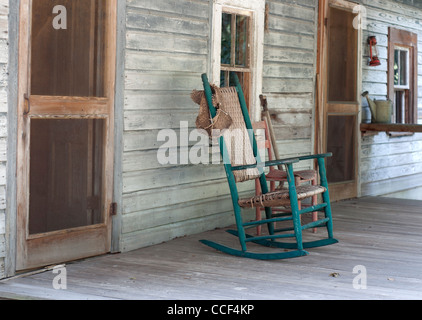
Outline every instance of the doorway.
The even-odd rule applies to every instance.
[[[110,250],[111,236],[111,224],[110,213],[113,185],[113,144],[114,138],[113,125],[115,64],[116,0],[21,0],[20,11],[17,167],[17,240],[16,269],[21,270],[59,263],[105,253]]]
[[[317,152],[332,152],[333,156],[327,160],[327,179],[329,183],[331,200],[335,201],[357,197],[359,186],[358,176],[359,165],[359,126],[361,62],[361,29],[356,27],[357,12],[355,8],[357,4],[342,0],[326,0],[320,1],[318,47],[318,106],[316,131],[317,143]]]

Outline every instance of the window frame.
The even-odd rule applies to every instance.
[[[219,86],[220,84],[220,72],[227,67],[221,67],[221,43],[222,21],[222,13],[229,13],[246,16],[250,16],[250,54],[249,58],[250,82],[250,88],[249,111],[252,121],[258,121],[260,118],[260,103],[259,96],[262,92],[263,49],[265,20],[265,0],[213,0],[213,14],[211,28],[211,50],[210,81]],[[245,72],[246,68],[235,67],[243,72]]]
[[[252,17],[251,12],[247,12],[247,14],[240,14],[237,12],[233,12],[227,8],[223,8],[222,14],[228,14],[232,16],[231,19],[232,30],[231,31],[231,43],[230,64],[226,64],[220,63],[220,67],[222,71],[231,71],[250,72],[251,45],[250,44],[252,40],[251,38],[250,29],[251,19]],[[247,49],[245,53],[246,55],[246,65],[244,66],[236,64],[236,50],[237,46],[236,39],[236,33],[237,29],[236,22],[236,18],[239,16],[246,17],[249,19],[247,29]],[[233,21],[235,26],[233,32]]]
[[[389,26],[388,43],[388,97],[394,104],[394,122],[398,124],[396,117],[396,99],[395,95],[397,91],[403,91],[404,101],[404,110],[405,114],[403,119],[403,123],[408,124],[416,124],[418,120],[418,78],[417,74],[418,70],[417,55],[418,55],[417,42],[417,34],[407,31],[390,27]],[[394,79],[395,50],[404,50],[408,51],[407,82],[407,86],[399,85],[395,85]]]

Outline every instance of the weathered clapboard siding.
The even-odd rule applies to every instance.
[[[390,138],[386,133],[380,133],[376,136],[364,137],[362,141],[361,177],[362,181],[362,195],[370,194],[379,195],[410,189],[421,185],[422,171],[422,138],[421,134],[416,134],[412,136]]]
[[[266,2],[269,6],[268,29],[265,34],[263,77],[263,93],[267,96],[268,106],[272,115],[274,129],[278,142],[278,147],[281,157],[287,157],[310,154],[313,147],[313,120],[315,79],[316,43],[316,31],[317,13],[315,1],[308,0],[292,1],[271,0]],[[311,164],[306,162],[298,164],[297,169],[310,168]]]
[[[209,15],[211,10],[208,1],[157,2],[147,1],[127,1],[126,78],[124,122],[125,126],[123,164],[123,229],[122,246],[125,250],[148,243],[169,238],[169,225],[173,234],[180,235],[188,231],[191,221],[198,224],[198,231],[205,222],[210,227],[225,224],[217,219],[220,211],[223,222],[231,221],[228,214],[231,207],[226,180],[221,166],[176,166],[159,164],[155,154],[160,145],[157,136],[161,129],[173,128],[180,138],[180,121],[187,121],[189,129],[193,128],[198,108],[188,99],[191,88],[201,88],[199,74],[207,70],[209,59]],[[316,22],[315,2],[311,0],[295,1],[268,1],[269,9],[268,31],[265,35],[263,92],[267,97],[274,119],[274,125],[281,156],[289,157],[311,153],[313,148],[312,133],[313,124]],[[187,147],[177,149],[182,157],[196,141],[190,141]],[[251,186],[240,185],[240,192],[251,192]],[[297,168],[311,168],[311,162],[303,162]],[[169,221],[169,205],[174,214]],[[169,143],[170,148],[178,148],[178,144]]]
[[[362,196],[385,194],[408,189],[422,185],[422,167],[421,163],[422,153],[422,134],[416,134],[410,137],[390,137],[385,133],[381,132],[374,136],[362,138],[362,145],[360,170],[362,190]],[[420,10],[391,0],[376,0],[374,1],[361,1],[367,10],[367,29],[363,31],[363,60],[363,91],[368,91],[373,98],[382,99],[387,98],[388,32],[389,26],[407,30],[418,34],[418,44],[419,52],[418,56],[419,112],[419,118],[422,118],[422,88],[421,84],[422,76],[422,58],[421,54],[422,42],[422,26],[420,22]],[[370,67],[365,64],[369,55],[366,41],[369,34],[377,37],[381,66],[375,67]]]
[[[120,248],[124,251],[168,240],[172,238],[233,223],[231,212],[231,201],[223,167],[219,165],[192,165],[180,163],[180,159],[187,159],[191,147],[202,143],[197,136],[190,137],[199,108],[190,100],[190,92],[194,89],[202,89],[201,74],[208,71],[209,59],[210,11],[210,2],[206,0],[169,1],[165,0],[126,0],[126,31],[124,113],[122,196],[122,234]],[[164,145],[178,154],[178,163],[162,164],[157,158],[157,153]],[[159,139],[162,129],[174,129],[177,140]],[[191,138],[190,141],[179,141],[184,135]],[[251,190],[251,186],[247,187],[241,186],[240,191]]]
[[[182,135],[180,121],[186,121],[189,132],[193,129],[198,107],[190,101],[189,94],[193,88],[201,89],[200,74],[208,70],[210,50],[209,46],[211,1],[143,1],[127,0],[126,28],[124,133],[123,140],[123,197],[122,250],[128,250],[196,231],[188,226],[195,226],[199,232],[203,227],[211,228],[224,225],[233,220],[230,216],[231,202],[223,168],[215,165],[184,166],[158,163],[157,152],[164,142],[156,139],[162,129],[174,129],[178,138]],[[265,34],[263,94],[267,95],[270,108],[274,115],[275,132],[279,138],[278,144],[282,156],[294,156],[312,153],[312,139],[314,95],[316,10],[314,0],[295,1],[269,1],[269,31]],[[180,141],[167,142],[166,146],[178,151],[180,157],[186,157],[191,146],[198,141],[189,141],[186,146],[180,147]],[[243,184],[239,187],[241,193],[251,191],[254,186]],[[311,162],[300,163],[299,168],[310,168]]]
[[[396,192],[385,195],[385,197],[389,197],[394,198],[403,199],[422,200],[422,187],[416,187],[418,188],[414,188],[407,190]]]
[[[7,99],[8,63],[8,26],[9,0],[0,0],[0,278],[5,277],[5,263],[6,245],[5,241],[6,225],[5,217],[6,201],[6,164],[7,154],[6,156],[7,148]]]

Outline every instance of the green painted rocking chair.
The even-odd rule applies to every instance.
[[[219,136],[220,151],[222,156],[231,194],[237,230],[227,230],[232,235],[237,236],[240,243],[240,249],[233,248],[208,240],[199,240],[204,244],[222,252],[236,256],[264,260],[271,260],[297,257],[309,254],[305,249],[333,244],[338,242],[333,236],[333,227],[330,202],[325,169],[324,159],[332,154],[320,154],[289,159],[261,162],[256,142],[241,86],[236,74],[232,73],[235,83],[235,87],[220,88],[219,92],[222,106],[232,119],[232,125]],[[302,160],[317,159],[321,183],[317,186],[311,185],[295,186],[293,170],[293,164]],[[288,188],[270,192],[266,180],[264,166],[286,165]],[[247,198],[239,198],[237,183],[250,180],[254,181],[258,177],[261,188],[261,194],[254,194]],[[328,237],[318,240],[306,242],[302,241],[302,230],[316,227],[326,227]],[[242,216],[242,208],[255,208],[260,207],[265,208],[265,219],[245,222]],[[213,104],[213,93],[205,73],[202,77],[206,101],[212,118],[216,118],[217,110]],[[320,210],[325,213],[324,218],[301,226],[300,215]],[[322,203],[299,210],[298,201],[322,193]],[[260,252],[253,252],[246,247],[248,242],[271,248],[279,248],[278,252]],[[254,236],[247,234],[246,229],[255,228],[260,225],[267,225],[267,231],[264,235]],[[291,221],[294,225],[281,229],[275,229],[274,224],[280,221]],[[291,208],[291,212],[273,213],[272,208],[281,206]],[[291,238],[290,242],[283,242],[279,240]]]

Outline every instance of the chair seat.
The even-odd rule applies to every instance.
[[[299,176],[303,181],[310,181],[317,178],[317,171],[315,170],[304,170],[300,171],[296,171],[294,172],[295,176]]]
[[[240,207],[246,208],[267,207],[272,207],[279,206],[290,205],[290,198],[288,189],[282,189],[264,194],[254,196],[250,198],[243,198],[238,201]],[[297,195],[299,201],[312,196],[320,194],[326,191],[326,188],[321,186],[303,185],[296,187]]]
[[[301,182],[304,182],[313,180],[317,178],[317,171],[315,170],[303,170],[301,171],[295,171],[294,173],[295,177],[299,177]],[[266,175],[266,179],[269,181],[286,181],[287,179],[286,175],[287,175],[285,171],[279,170],[272,170]]]

